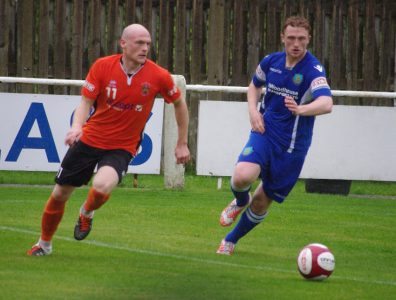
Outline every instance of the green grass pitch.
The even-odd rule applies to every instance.
[[[53,241],[54,253],[47,257],[28,257],[25,253],[39,237],[42,210],[51,190],[51,186],[0,186],[0,299],[291,299],[396,299],[396,200],[390,196],[396,196],[396,183],[357,183],[349,196],[307,194],[304,190],[304,182],[300,181],[282,206],[274,203],[267,219],[239,242],[232,257],[219,256],[215,252],[221,240],[230,229],[220,227],[218,222],[219,214],[232,198],[227,181],[219,191],[216,178],[187,176],[185,190],[165,190],[160,176],[141,175],[138,189],[125,184],[114,191],[108,203],[95,213],[92,233],[82,242],[73,240],[73,228],[81,205],[87,192],[87,188],[78,188],[68,203],[63,220]],[[296,257],[301,247],[312,242],[324,243],[333,251],[336,261],[335,271],[330,278],[322,282],[313,282],[302,279],[297,270]],[[382,194],[367,199],[356,194]],[[0,183],[5,181],[0,173]]]

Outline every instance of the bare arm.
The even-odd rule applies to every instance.
[[[178,129],[178,138],[176,146],[175,151],[176,162],[179,164],[183,164],[187,163],[190,159],[190,152],[187,145],[188,139],[188,131],[189,117],[187,105],[184,99],[181,97],[173,103],[174,105],[175,113],[175,117]]]
[[[264,133],[265,129],[265,127],[262,115],[257,109],[258,102],[260,98],[262,92],[262,88],[261,87],[257,88],[252,81],[249,85],[247,95],[248,106],[250,122],[251,124],[252,130],[260,133]]]
[[[76,109],[74,113],[73,122],[71,127],[66,135],[65,140],[65,144],[69,145],[70,146],[72,145],[79,140],[82,134],[82,127],[85,123],[88,117],[91,108],[93,104],[93,101],[89,99],[84,96],[83,95],[80,103]]]
[[[292,113],[296,115],[307,116],[313,116],[330,113],[332,110],[333,102],[332,97],[328,96],[320,96],[314,101],[308,104],[304,105],[298,105],[292,97],[286,95],[285,100],[285,105]]]

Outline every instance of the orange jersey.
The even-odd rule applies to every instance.
[[[93,147],[104,149],[123,149],[135,156],[140,145],[144,129],[154,103],[155,96],[160,93],[168,104],[180,98],[180,91],[175,85],[169,72],[150,60],[146,60],[145,64],[132,76],[127,75],[121,65],[121,54],[100,58],[92,65],[82,89],[82,95],[95,101],[94,105],[95,111],[83,127],[83,133],[81,141]]]

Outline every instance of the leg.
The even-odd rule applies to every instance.
[[[52,252],[52,238],[56,231],[60,223],[64,213],[65,205],[75,188],[69,185],[62,185],[56,184],[45,206],[42,217],[41,234],[39,242],[30,249],[27,254],[33,256],[38,256],[47,255]]]
[[[254,194],[252,198],[252,201],[250,207],[253,213],[257,215],[263,215],[267,213],[270,206],[272,202],[272,199],[271,199],[266,195],[262,186],[262,181],[256,189]]]
[[[234,222],[237,217],[249,203],[250,196],[249,193],[252,183],[256,180],[260,173],[260,166],[254,163],[246,162],[239,162],[236,166],[233,175],[231,179],[231,189],[235,197],[235,198],[222,212],[220,218],[220,224],[223,226],[230,226]]]
[[[100,153],[100,157],[97,165],[98,169],[97,173],[94,177],[92,186],[85,201],[80,210],[79,218],[75,227],[74,234],[75,239],[80,240],[84,239],[89,233],[92,227],[92,218],[95,210],[99,209],[109,198],[112,191],[122,179],[123,174],[127,172],[129,164],[133,156],[128,152],[124,150],[105,150]]]
[[[75,188],[69,185],[62,185],[56,184],[46,204],[42,218],[42,227],[41,240],[50,243],[52,239],[63,216],[65,205],[67,201],[70,197]]]
[[[297,180],[305,158],[306,152],[299,152],[291,154],[286,152],[281,155],[276,156],[272,153],[268,153],[271,157],[270,164],[262,164],[263,168],[260,176],[262,181],[254,193],[251,204],[244,212],[235,228],[225,237],[216,253],[230,255],[233,251],[236,243],[256,226],[263,221],[273,200],[279,203],[282,203],[293,187]],[[264,182],[266,190],[262,187]],[[266,170],[266,166],[271,168]]]
[[[100,208],[109,199],[111,191],[115,188],[119,181],[119,177],[116,171],[113,167],[108,166],[104,166],[99,168],[99,169],[93,180],[93,184],[89,191],[88,196],[86,200],[82,206],[80,210],[80,214],[76,225],[74,231],[74,236],[76,240],[82,240],[86,238],[91,231],[94,211]]]
[[[219,254],[223,254],[230,255],[233,253],[235,245],[238,241],[238,240],[244,236],[265,219],[269,207],[272,201],[265,193],[262,186],[262,182],[256,189],[251,202],[250,206],[245,210],[240,219],[238,223],[232,231],[223,239],[217,252]]]
[[[88,214],[101,207],[108,199],[111,192],[117,185],[119,181],[118,175],[116,171],[113,167],[107,166],[102,166],[98,171],[93,180],[93,183],[89,193],[88,197],[83,206],[85,214]]]
[[[231,179],[231,187],[234,194],[238,200],[238,196],[243,199],[243,195],[246,195],[250,189],[251,184],[257,179],[260,173],[260,167],[258,164],[249,162],[239,162],[235,167],[233,175]]]

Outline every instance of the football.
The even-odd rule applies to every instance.
[[[300,252],[298,256],[297,261],[298,269],[300,273],[305,279],[314,280],[323,280],[327,278],[331,275],[334,270],[335,266],[335,259],[333,254],[328,247],[322,244],[317,243],[313,243],[304,247]]]

